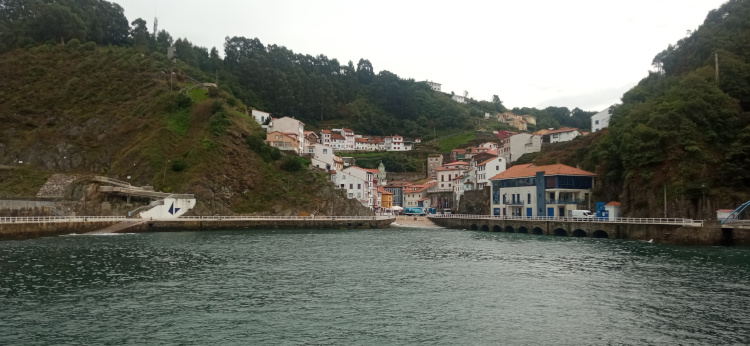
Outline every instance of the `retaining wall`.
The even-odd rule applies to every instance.
[[[530,220],[474,219],[444,218],[429,218],[436,224],[447,228],[504,232],[514,232],[535,233],[553,236],[568,236],[603,237],[616,239],[652,241],[659,243],[690,245],[750,245],[750,230],[723,230],[717,222],[706,222],[703,227],[695,227],[678,225],[656,224],[640,224],[593,222],[570,222]]]
[[[16,223],[0,223],[0,240],[7,240],[28,239],[49,236],[54,236],[74,233],[79,234],[95,231],[119,223],[119,221],[101,221],[79,222],[63,222]]]

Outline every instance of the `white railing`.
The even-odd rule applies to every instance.
[[[123,221],[128,219],[122,216],[37,216],[35,217],[0,217],[0,223],[34,223],[57,222],[79,222],[102,221]]]
[[[335,220],[342,221],[380,220],[395,219],[395,216],[182,216],[175,220],[178,220],[227,220],[236,220],[240,221],[245,220],[278,220],[283,221],[304,220],[308,221],[312,220],[321,221]]]
[[[243,221],[241,220],[254,221],[272,220],[287,221],[304,220],[309,221],[313,220],[318,221],[327,221],[331,220],[338,221],[349,221],[382,220],[395,219],[395,216],[182,216],[176,219],[151,219],[129,218],[121,216],[41,216],[39,217],[0,217],[0,223],[32,223],[55,222],[79,222],[102,221],[150,220],[165,221],[204,220],[210,221],[229,220]]]
[[[613,223],[642,224],[659,224],[682,225],[687,225],[701,227],[703,226],[703,220],[697,220],[678,218],[618,218],[614,219],[606,218],[592,218],[570,217],[546,217],[540,216],[536,217],[502,216],[485,215],[463,214],[433,214],[435,215],[427,215],[432,218],[474,219],[499,220],[534,221],[549,221],[572,222],[590,222]]]

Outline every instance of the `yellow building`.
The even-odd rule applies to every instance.
[[[383,187],[379,187],[378,190],[378,194],[381,195],[381,207],[389,209],[393,207],[393,193],[386,191]]]

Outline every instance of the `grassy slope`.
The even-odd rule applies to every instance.
[[[205,213],[248,212],[263,212],[294,208],[312,211],[322,202],[313,194],[325,185],[325,178],[308,171],[292,173],[278,170],[278,162],[267,162],[245,145],[245,137],[262,134],[262,128],[245,114],[224,104],[223,109],[229,124],[216,133],[212,120],[212,104],[219,100],[209,98],[205,90],[195,89],[189,93],[193,103],[191,107],[179,109],[176,105],[177,91],[170,92],[166,66],[159,55],[147,56],[131,48],[81,46],[75,49],[59,46],[43,46],[0,55],[0,123],[0,164],[10,164],[20,159],[32,163],[22,172],[29,177],[43,177],[55,172],[95,173],[125,180],[129,175],[134,185],[153,185],[157,190],[193,193],[199,197],[199,210]],[[0,195],[34,195],[39,184],[25,183],[18,189],[18,174],[12,173],[0,182]],[[184,85],[178,71],[175,90]]]

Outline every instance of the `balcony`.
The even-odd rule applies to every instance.
[[[521,206],[525,205],[524,201],[520,200],[513,200],[509,201],[504,201],[503,205],[516,206]]]
[[[586,200],[582,199],[556,199],[558,200],[552,199],[547,199],[546,204],[569,205],[586,204]]]

